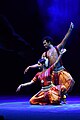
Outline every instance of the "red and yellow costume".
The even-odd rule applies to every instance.
[[[33,104],[55,104],[60,103],[60,100],[64,98],[64,93],[69,91],[73,86],[75,82],[74,81],[71,75],[66,71],[61,62],[60,60],[60,65],[55,67],[54,69],[54,65],[55,64],[51,65],[51,67],[44,71],[37,73],[33,79],[34,83],[36,80],[40,80],[41,81],[42,89],[35,95],[30,99],[30,103]],[[56,48],[57,52],[59,52],[58,49],[57,50]],[[61,98],[61,94],[63,95]],[[59,53],[58,54],[59,56]]]
[[[51,77],[52,81],[54,85],[63,85],[67,88],[66,89],[68,93],[72,88],[75,82],[69,72],[67,71],[66,70],[63,65],[62,62],[61,58],[57,65],[53,70]],[[48,56],[48,54],[46,51],[45,54],[46,58],[50,59],[48,60],[51,61],[51,56]],[[55,48],[59,57],[60,53],[56,45]],[[50,66],[55,63],[52,62],[54,61],[50,62]]]
[[[68,71],[67,72],[62,63],[62,60],[60,60],[60,67],[55,67],[52,73],[52,76],[51,74],[53,84],[58,85],[64,85],[66,87],[66,91],[69,92],[72,88],[75,82],[74,80]],[[56,52],[57,51],[58,55],[59,57],[59,53],[60,54],[58,49],[55,45]]]
[[[52,84],[51,78],[52,80],[51,76],[51,72],[52,74],[53,67],[52,66],[46,70],[42,72],[38,72],[32,80],[35,82],[35,81],[40,80],[41,81],[42,89],[35,95],[30,99],[30,103],[35,105],[36,104],[42,104],[40,105],[47,104],[59,104],[60,103],[61,95],[61,89],[65,89],[65,86],[61,85],[56,86]]]
[[[71,75],[66,71],[64,67],[62,65],[63,69],[62,67],[59,71],[58,69],[52,72],[52,76],[51,74],[53,84],[58,85],[64,85],[66,87],[66,91],[69,92],[72,88],[75,82],[74,81]]]

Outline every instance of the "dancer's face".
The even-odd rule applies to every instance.
[[[50,42],[49,43],[45,40],[43,41],[43,45],[45,48],[49,48]]]
[[[46,61],[42,64],[39,60],[38,63],[39,70],[40,69],[47,68],[49,66],[49,62],[48,58],[44,57],[42,58]]]
[[[47,58],[43,56],[43,59],[45,59],[45,61],[44,65],[47,69],[49,66],[49,62],[48,58]]]

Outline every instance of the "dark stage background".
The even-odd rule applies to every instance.
[[[80,43],[80,0],[61,0],[63,1],[57,0],[2,0],[4,1],[0,1],[0,95],[17,95],[16,90],[19,84],[26,82],[31,80],[38,70],[36,69],[29,70],[27,74],[25,76],[23,73],[25,68],[29,65],[36,63],[40,57],[44,50],[43,46],[42,45],[42,39],[45,35],[49,35],[53,37],[54,43],[54,45],[56,45],[61,42],[61,41],[65,35],[68,30],[71,20],[74,24],[74,29],[70,37],[69,38],[67,43],[65,47],[67,50],[62,59],[65,67],[71,74],[75,80],[75,84],[71,93],[69,94],[74,95],[80,95]],[[36,83],[35,85],[32,85],[26,88],[21,89],[21,91],[17,94],[19,95],[23,94],[27,95],[36,93],[40,88],[40,84]]]

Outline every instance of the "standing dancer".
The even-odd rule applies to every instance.
[[[65,45],[68,39],[68,38],[70,35],[74,27],[74,24],[71,22],[69,29],[67,33],[61,42],[61,43],[56,46],[53,46],[52,42],[52,38],[48,36],[44,37],[43,40],[43,44],[46,49],[49,49],[47,51],[42,54],[42,58],[46,57],[47,59],[48,57],[49,62],[49,66],[50,66],[55,63],[60,53],[60,51],[63,47],[64,48]],[[68,93],[72,88],[75,82],[69,72],[67,71],[66,70],[63,65],[61,60],[60,60],[54,69],[52,73],[52,80],[53,84],[58,85],[63,85],[67,88],[66,89]],[[38,64],[37,64],[30,66],[25,69],[24,74],[31,68],[39,67],[38,66]]]

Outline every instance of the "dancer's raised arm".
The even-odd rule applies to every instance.
[[[63,39],[60,44],[57,45],[57,47],[59,50],[63,48],[64,48],[65,45],[68,39],[68,38],[70,35],[74,27],[74,24],[71,22],[70,26],[68,31]]]

